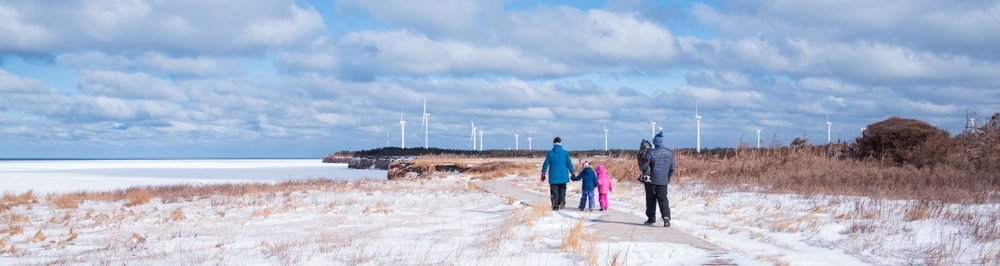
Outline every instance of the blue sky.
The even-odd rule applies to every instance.
[[[725,147],[756,140],[754,126],[761,128],[762,142],[785,144],[804,135],[817,145],[827,141],[827,114],[833,141],[856,138],[863,126],[894,116],[919,119],[957,134],[965,124],[965,110],[976,111],[980,119],[1000,110],[1000,25],[1000,1],[638,1],[295,1],[285,0],[239,1],[95,1],[61,2],[0,0],[0,93],[0,158],[318,157],[334,151],[368,149],[401,144],[400,113],[406,122],[406,147],[423,146],[422,103],[427,102],[429,146],[456,149],[471,148],[471,120],[482,130],[486,149],[514,149],[516,132],[520,149],[527,148],[530,133],[533,149],[549,149],[552,137],[561,136],[568,150],[604,148],[603,125],[608,127],[610,148],[635,148],[640,139],[650,137],[650,119],[662,125],[668,146],[679,148],[695,147],[695,104],[701,117],[701,147]]]

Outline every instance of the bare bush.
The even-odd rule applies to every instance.
[[[933,166],[943,161],[951,145],[948,132],[918,120],[893,117],[886,120],[869,125],[863,135],[856,140],[856,152],[859,157],[872,158],[884,163],[889,162],[898,166],[911,165],[921,168],[925,166]]]

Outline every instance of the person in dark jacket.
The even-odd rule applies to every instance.
[[[595,203],[594,198],[594,190],[597,185],[597,176],[590,164],[585,160],[583,164],[583,169],[572,181],[582,181],[582,185],[581,198],[579,207],[580,211],[584,211],[587,206],[588,201],[589,205],[588,211],[593,211]]]
[[[650,225],[655,224],[656,207],[658,203],[664,227],[670,227],[670,214],[669,203],[667,197],[667,186],[676,168],[675,158],[672,151],[663,146],[663,134],[661,130],[653,139],[654,148],[647,153],[646,157],[640,165],[640,170],[644,171],[650,169],[650,180],[644,184],[646,193],[646,211],[647,221],[643,224]]]
[[[565,199],[566,185],[569,181],[571,176],[575,177],[573,164],[569,155],[562,147],[560,137],[555,137],[553,143],[553,148],[547,154],[541,170],[541,180],[543,183],[546,179],[546,172],[548,172],[550,188],[550,195],[553,210],[558,210],[565,207]]]

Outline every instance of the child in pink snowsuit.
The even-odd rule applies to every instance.
[[[607,197],[609,193],[613,191],[613,187],[612,182],[610,178],[607,174],[606,169],[603,165],[599,165],[596,170],[598,187],[600,210],[602,211],[607,210],[609,206]]]

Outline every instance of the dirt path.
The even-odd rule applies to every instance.
[[[662,227],[662,221],[658,221],[653,227],[641,224],[645,219],[645,213],[628,213],[618,210],[610,209],[603,212],[594,212],[589,217],[592,224],[589,228],[594,229],[600,237],[606,241],[613,242],[664,242],[688,245],[710,251],[713,257],[719,257],[727,253],[727,250],[719,246],[676,229]],[[489,192],[511,196],[525,203],[538,202],[549,202],[549,195],[527,190],[516,186],[508,179],[496,179],[483,181],[475,181],[476,186]],[[721,258],[713,260],[705,265],[734,265],[730,262]],[[579,211],[571,208],[559,211]]]

